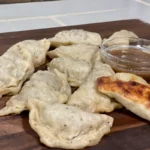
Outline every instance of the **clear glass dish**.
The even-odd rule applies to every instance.
[[[146,80],[150,80],[150,40],[143,39],[139,38],[123,38],[118,37],[113,39],[104,41],[101,47],[101,56],[103,61],[108,64],[113,68],[115,72],[127,72],[135,74],[140,76],[146,79]]]

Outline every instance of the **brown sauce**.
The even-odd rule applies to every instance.
[[[116,57],[122,59],[120,60],[130,61],[130,63],[125,62],[121,61],[121,65],[122,64],[127,67],[124,68],[126,69],[120,68],[117,66],[112,66],[112,68],[113,68],[115,72],[128,72],[133,73],[142,77],[148,81],[150,81],[150,53],[145,52],[137,49],[123,49],[121,50],[117,49],[115,50],[109,51],[110,54],[116,56]],[[143,72],[142,72],[143,70],[142,69],[143,67],[148,68]],[[147,63],[143,65],[145,66],[143,66],[142,62],[146,62]],[[136,63],[140,63],[138,64],[132,64],[132,62]],[[141,73],[140,71],[141,69]]]
[[[125,49],[121,50],[116,50],[110,51],[111,54],[118,57],[119,58],[130,61],[137,62],[137,63],[144,62],[149,62],[150,64],[150,53],[145,52],[140,50],[134,49]]]

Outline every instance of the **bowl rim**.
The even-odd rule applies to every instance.
[[[106,56],[105,57],[115,61],[115,60],[120,62],[124,62],[134,64],[144,64],[142,65],[147,64],[149,64],[149,62],[138,62],[140,63],[136,62],[135,62],[119,58],[118,57],[111,54],[106,51],[107,47],[106,49],[104,45],[105,45],[107,42],[112,41],[116,39],[121,39],[119,38],[124,39],[131,39],[137,41],[145,41],[150,43],[150,40],[142,38],[130,37],[116,37],[114,38],[108,39],[103,42],[102,41],[101,49],[102,55]],[[127,47],[130,45],[124,44],[120,45],[117,47]],[[118,46],[114,44],[112,47],[113,48],[115,48],[115,46]],[[148,47],[147,48],[150,52],[150,47]]]

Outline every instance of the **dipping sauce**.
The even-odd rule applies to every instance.
[[[142,77],[148,81],[150,81],[150,53],[146,52],[147,51],[131,48],[133,49],[114,49],[108,52],[109,53],[113,56],[114,56],[121,60],[117,65],[115,64],[110,64],[112,68],[113,68],[115,72],[129,72],[138,75]]]
[[[118,58],[123,59],[121,60],[131,61],[137,63],[148,62],[150,65],[150,53],[145,52],[137,49],[124,49],[122,50],[115,50],[109,51],[110,54],[116,56]]]
[[[117,72],[126,72],[138,75],[142,77],[148,81],[150,81],[150,40],[146,39],[139,38],[125,37],[117,37],[109,40],[109,39],[103,42],[101,46],[101,55],[102,61],[108,64]]]

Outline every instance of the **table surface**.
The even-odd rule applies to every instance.
[[[105,22],[117,20],[134,19],[140,19],[150,24],[150,16],[149,18],[150,10],[150,0],[59,0],[61,1],[38,2],[25,3],[11,4],[6,4],[0,5],[0,33],[26,30],[37,29],[66,26],[73,25],[85,24],[101,22]]]

